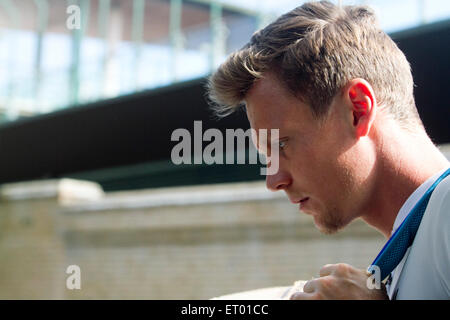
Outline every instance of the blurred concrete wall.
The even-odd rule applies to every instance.
[[[310,217],[299,212],[298,207],[290,203],[284,194],[267,192],[263,182],[243,183],[157,189],[128,192],[113,192],[105,194],[98,184],[84,181],[62,179],[9,184],[0,187],[0,299],[206,299],[235,292],[274,286],[288,286],[297,280],[306,280],[318,275],[319,267],[328,263],[346,262],[361,268],[367,267],[385,242],[382,236],[359,219],[336,235],[328,236],[318,233]],[[78,265],[81,270],[81,289],[69,290],[66,286],[68,265]],[[439,147],[450,160],[450,145]]]
[[[319,268],[326,263],[346,262],[362,268],[366,268],[384,243],[382,236],[361,221],[357,221],[335,236],[324,236],[316,230],[310,217],[299,212],[297,206],[291,204],[283,193],[272,193],[266,190],[263,182],[160,189],[105,194],[97,184],[82,181],[63,179],[3,185],[1,189],[0,216],[0,299],[205,299],[234,292],[272,286],[290,285],[296,280],[317,276]],[[81,270],[81,290],[66,289],[66,267],[77,264]]]

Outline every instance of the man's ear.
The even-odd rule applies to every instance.
[[[344,90],[344,94],[347,96],[346,99],[351,110],[353,118],[353,127],[357,136],[358,137],[367,136],[369,133],[375,118],[377,105],[373,89],[367,81],[363,79],[352,79],[347,85]]]

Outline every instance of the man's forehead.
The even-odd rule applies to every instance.
[[[273,77],[265,77],[256,81],[248,92],[245,98],[246,111],[251,127],[256,130],[261,129],[277,129],[286,125],[289,119],[293,117],[292,103],[294,102],[289,93],[277,83]]]
[[[289,94],[289,92],[282,83],[280,79],[276,75],[271,72],[266,72],[260,79],[256,79],[248,91],[246,97],[253,97],[276,98],[282,95],[284,96]]]

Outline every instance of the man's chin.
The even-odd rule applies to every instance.
[[[346,226],[334,221],[324,221],[318,220],[320,219],[315,216],[314,217],[314,223],[317,229],[322,233],[327,235],[331,235],[336,233]]]

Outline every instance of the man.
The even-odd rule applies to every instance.
[[[449,162],[430,140],[418,115],[413,96],[413,82],[410,67],[404,55],[387,35],[379,29],[373,12],[368,7],[356,6],[339,7],[328,1],[307,3],[282,16],[270,25],[254,34],[248,44],[228,58],[210,78],[209,91],[216,111],[222,115],[230,114],[244,103],[252,129],[279,129],[279,171],[266,177],[267,187],[274,191],[283,190],[293,203],[299,204],[301,211],[312,216],[317,227],[325,233],[334,233],[357,218],[361,218],[389,238],[397,229],[404,233],[414,227],[404,226],[417,211],[414,206],[432,190],[431,196],[409,242],[401,252],[394,248],[395,260],[384,260],[393,265],[390,269],[383,267],[389,276],[386,288],[372,289],[368,284],[369,274],[346,264],[326,265],[320,271],[320,277],[307,282],[302,292],[291,295],[293,299],[450,299],[450,178],[441,175],[448,174]],[[400,245],[397,236],[388,245]]]

